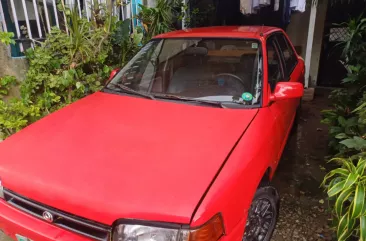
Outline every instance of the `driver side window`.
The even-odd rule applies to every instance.
[[[278,50],[276,46],[276,41],[274,36],[270,37],[267,41],[267,48],[268,68],[268,82],[270,85],[272,91],[273,91],[277,83],[278,82],[284,79],[282,68],[279,55]]]

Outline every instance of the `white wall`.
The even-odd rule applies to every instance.
[[[324,24],[326,16],[328,0],[323,1],[317,1],[321,3],[319,3],[317,11],[315,26],[313,44],[312,49],[310,69],[310,87],[316,86],[319,67],[319,63],[322,46],[324,28]],[[308,28],[309,24],[310,12],[310,7],[307,7],[307,10],[303,13],[296,13],[291,16],[291,21],[287,29],[287,33],[295,46],[300,46],[302,50],[300,54],[305,59],[305,55],[306,49]]]

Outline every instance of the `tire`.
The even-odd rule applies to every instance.
[[[245,230],[242,241],[270,241],[277,222],[279,210],[279,196],[276,189],[271,186],[264,186],[266,187],[261,187],[257,190],[248,213],[247,222]]]

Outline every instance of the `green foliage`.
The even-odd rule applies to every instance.
[[[361,88],[365,86],[366,74],[366,18],[362,18],[362,15],[356,19],[352,19],[346,23],[342,23],[341,26],[348,29],[348,37],[338,45],[343,48],[342,54],[348,71],[348,75],[343,81],[343,83],[352,84]]]
[[[112,9],[111,1],[107,1],[107,4],[100,4],[96,1],[90,6],[92,13],[92,21],[79,17],[77,9],[66,9],[63,1],[59,1],[58,9],[64,12],[68,20],[68,33],[57,28],[53,28],[45,41],[34,48],[27,50],[26,57],[29,63],[29,68],[20,86],[21,98],[13,99],[8,102],[0,101],[0,139],[5,138],[44,116],[61,108],[100,89],[114,67],[123,65],[137,52],[142,41],[143,33],[136,30],[131,34],[130,28],[131,20],[120,21],[110,14]],[[15,78],[8,76],[0,79],[0,91],[1,95],[7,95],[11,85],[15,84]]]
[[[331,171],[325,176],[323,184],[326,188],[329,198],[334,201],[334,220],[337,226],[337,234],[338,240],[346,240],[352,235],[358,237],[363,241],[366,241],[366,197],[365,195],[366,189],[366,94],[365,90],[366,84],[366,19],[360,18],[341,24],[348,29],[348,38],[339,44],[343,51],[343,61],[348,70],[348,75],[343,81],[346,88],[342,90],[333,91],[330,97],[333,103],[333,109],[322,111],[323,118],[322,123],[329,124],[329,134],[330,140],[329,145],[337,158],[331,160],[338,163],[339,167]]]
[[[20,86],[21,98],[8,101],[0,101],[0,140],[11,135],[48,114],[57,110],[75,101],[99,90],[108,78],[111,71],[115,66],[122,67],[139,50],[143,42],[148,41],[153,35],[171,30],[172,7],[167,0],[159,0],[157,8],[150,8],[142,7],[141,19],[149,23],[148,32],[141,28],[136,28],[131,32],[131,20],[119,21],[111,14],[113,7],[111,0],[107,0],[107,4],[99,4],[98,0],[93,0],[90,7],[92,15],[90,22],[85,18],[80,18],[76,8],[72,9],[66,8],[63,0],[58,1],[57,8],[65,13],[67,20],[68,33],[57,28],[53,28],[44,42],[31,49],[27,50],[26,57],[29,63],[29,68]],[[7,95],[10,87],[16,83],[15,78],[7,76],[0,79],[0,97]],[[11,35],[0,33],[1,41],[7,43],[11,42]],[[114,2],[118,7],[129,3],[125,1],[118,0]]]
[[[115,49],[117,56],[118,61],[122,66],[126,64],[128,60],[132,58],[135,53],[140,49],[140,45],[143,39],[143,34],[141,29],[135,29],[131,35],[131,30],[130,28],[131,24],[131,19],[127,19],[123,21],[119,21],[116,25],[115,33],[112,36],[112,42]]]
[[[29,124],[40,118],[41,114],[40,113],[40,108],[36,106],[32,105],[33,106],[28,106],[18,99],[12,99],[9,103],[3,102],[5,101],[0,100],[0,140],[6,137],[11,135],[25,127]]]
[[[150,8],[140,4],[140,11],[137,17],[142,23],[144,27],[145,33],[145,37],[150,40],[153,36],[173,30],[173,16],[175,5],[168,0],[157,0],[156,7]]]
[[[15,77],[11,76],[3,76],[5,77],[0,77],[0,99],[9,94],[9,91],[11,87],[16,85],[17,83],[17,81]]]
[[[29,68],[24,81],[21,86],[21,94],[25,103],[31,103],[41,107],[42,115],[52,112],[74,101],[98,90],[101,88],[101,84],[107,77],[110,71],[107,58],[112,48],[110,41],[106,41],[109,37],[110,33],[101,28],[94,28],[92,23],[84,19],[78,19],[76,11],[71,11],[70,16],[72,22],[69,27],[69,35],[66,33],[56,28],[52,29],[45,42],[33,50],[29,49],[26,54],[29,64]]]
[[[15,43],[14,39],[13,41],[14,33],[10,32],[4,32],[0,31],[0,42],[7,45],[11,44],[15,44]]]
[[[360,236],[360,240],[365,240],[365,229],[361,228],[365,225],[366,211],[366,159],[360,157],[356,162],[356,166],[354,159],[340,158],[335,158],[331,160],[338,163],[340,167],[331,171],[326,175],[322,184],[326,189],[329,198],[335,201],[334,212],[335,218],[338,222],[337,229],[337,236],[339,241],[347,240],[352,235]]]
[[[184,14],[187,10],[189,6],[185,5],[183,7],[182,15],[181,13],[180,19],[184,19],[184,24],[187,28],[200,27],[212,26],[213,24],[213,20],[215,19],[216,9],[214,5],[213,4],[209,4],[202,7],[198,7],[200,6],[193,7],[193,9],[188,16]]]

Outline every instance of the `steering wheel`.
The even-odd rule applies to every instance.
[[[240,83],[245,87],[246,85],[244,81],[238,76],[230,73],[222,73],[215,75],[215,78],[221,76],[229,76],[234,78],[238,80],[239,80]]]

